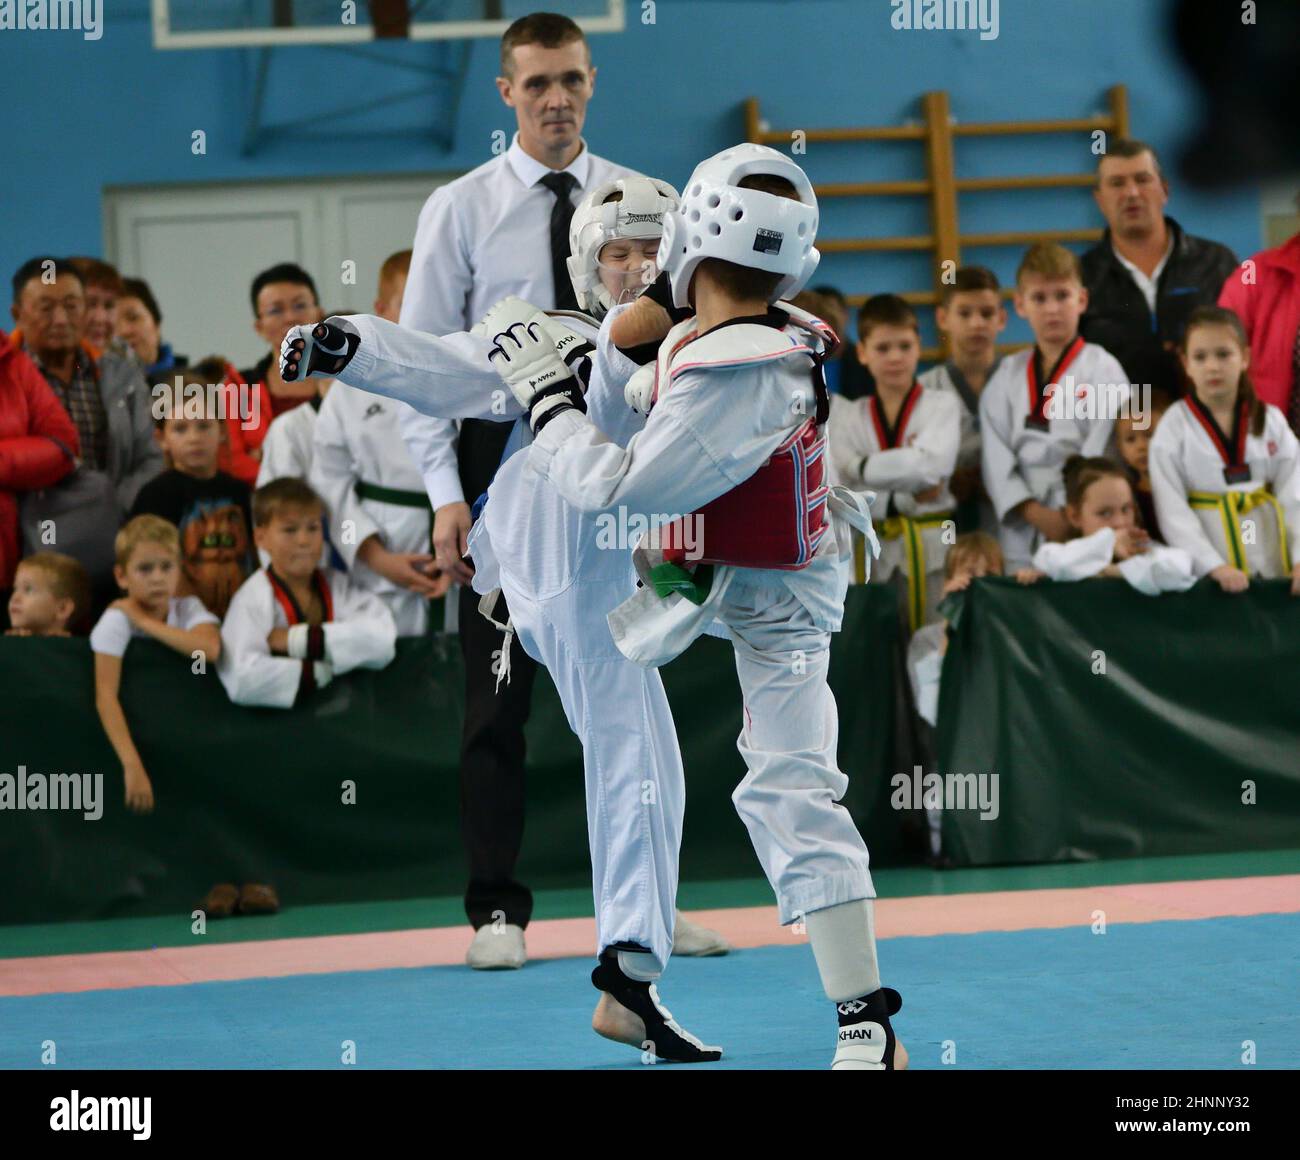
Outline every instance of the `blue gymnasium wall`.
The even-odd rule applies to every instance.
[[[929,88],[948,89],[959,121],[1079,116],[1103,110],[1106,87],[1119,81],[1129,85],[1133,130],[1171,159],[1193,118],[1195,96],[1167,41],[1165,0],[1001,0],[997,40],[962,31],[895,31],[888,0],[658,0],[654,25],[641,23],[642,0],[628,0],[625,33],[592,37],[599,78],[585,133],[596,152],[681,185],[698,159],[742,138],[742,99],[758,95],[770,124],[783,129],[894,123],[919,115],[918,96]],[[450,153],[430,141],[428,106],[408,101],[331,126],[338,138],[297,149],[282,141],[247,159],[239,153],[252,74],[243,51],[153,51],[146,0],[106,0],[104,36],[90,43],[74,32],[0,32],[0,77],[10,121],[0,173],[0,270],[5,277],[35,252],[99,253],[102,186],[469,169],[490,157],[494,129],[512,129],[514,119],[495,95],[496,43],[475,41]],[[358,103],[416,82],[389,62],[435,62],[447,46],[404,44],[375,48],[379,62],[316,47],[275,50],[265,115],[274,121],[309,116],[355,94]],[[965,231],[1096,225],[1098,220],[1086,190],[963,195],[960,206]],[[958,170],[964,176],[1086,170],[1092,163],[1085,134],[959,141]],[[1257,189],[1246,188],[1230,196],[1197,197],[1175,180],[1171,212],[1193,231],[1222,240],[1244,258],[1262,243]],[[812,144],[803,160],[815,181],[884,179],[922,174],[918,143]],[[818,278],[852,293],[927,287],[926,259],[919,255],[828,255]],[[823,205],[823,236],[929,231],[924,200],[836,200]],[[1002,248],[963,255],[1011,276],[1017,254]],[[207,131],[207,156],[191,155],[190,133]],[[1014,320],[1008,338],[1024,338],[1022,324]],[[191,254],[197,277],[203,255]]]

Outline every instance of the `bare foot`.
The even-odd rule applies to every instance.
[[[609,993],[602,993],[593,1014],[592,1027],[596,1033],[608,1039],[640,1048],[647,1041],[646,1028],[643,1020],[618,1002]]]

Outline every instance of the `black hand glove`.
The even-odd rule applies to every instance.
[[[310,326],[297,326],[290,329],[282,343],[280,364],[281,376],[287,383],[309,377],[334,377],[350,362],[360,345],[360,337],[351,326],[340,319],[336,322],[329,320]]]

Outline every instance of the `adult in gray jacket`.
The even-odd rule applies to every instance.
[[[103,581],[105,542],[115,532],[143,484],[161,471],[164,462],[153,436],[150,390],[138,365],[114,352],[100,352],[83,341],[85,310],[84,284],[67,261],[41,256],[24,263],[14,275],[11,312],[17,326],[9,340],[31,356],[78,429],[81,451],[78,470],[57,486],[29,499],[22,523],[29,540],[38,528],[42,540],[27,547],[54,547],[80,558],[95,578]]]

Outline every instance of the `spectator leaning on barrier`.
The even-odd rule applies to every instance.
[[[222,648],[217,618],[196,597],[175,595],[180,576],[179,540],[174,526],[157,516],[143,515],[130,520],[116,535],[114,577],[125,596],[109,606],[89,636],[95,659],[96,706],[106,734],[123,768],[126,804],[133,812],[151,812],[154,803],[153,786],[134,743],[119,697],[123,658],[132,638],[149,636],[184,656],[188,662],[198,652],[209,662],[217,662]]]
[[[336,677],[357,668],[382,669],[395,657],[396,629],[391,615],[379,597],[355,587],[346,574],[318,566],[324,542],[324,503],[304,481],[282,477],[257,490],[253,499],[254,534],[257,547],[268,555],[270,563],[247,580],[233,599],[222,629],[224,649],[219,675],[232,702],[240,705],[290,708],[305,701]]]
[[[1079,329],[1084,338],[1107,349],[1124,367],[1135,384],[1147,384],[1176,398],[1182,391],[1182,375],[1175,349],[1190,313],[1198,306],[1215,303],[1223,284],[1237,266],[1235,255],[1224,245],[1185,233],[1179,223],[1164,214],[1170,191],[1154,149],[1139,141],[1118,138],[1100,158],[1094,198],[1108,226],[1103,240],[1081,257],[1083,279],[1090,298]]]
[[[98,353],[81,339],[85,308],[83,285],[74,268],[64,260],[36,256],[14,274],[12,314],[18,324],[9,342],[29,354],[78,430],[80,468],[56,486],[26,500],[21,520],[31,547],[55,547],[80,559],[102,593],[112,566],[112,536],[142,485],[162,469],[162,457],[154,441],[148,388],[137,364],[110,351]],[[55,540],[49,543],[45,532],[52,530]]]
[[[1300,435],[1300,325],[1300,232],[1281,245],[1255,254],[1224,283],[1218,301],[1219,305],[1231,310],[1239,317],[1250,342],[1252,379],[1261,402],[1275,406],[1283,412],[1292,430]]]
[[[176,355],[171,345],[163,341],[161,335],[162,313],[150,288],[144,280],[127,278],[122,281],[122,291],[116,303],[114,328],[115,335],[128,344],[145,369],[146,376],[152,385],[156,375],[186,367],[189,361],[185,355]]]
[[[0,330],[0,594],[11,588],[21,552],[18,501],[20,493],[52,486],[74,470],[79,447],[77,429],[28,355],[13,346]]]

